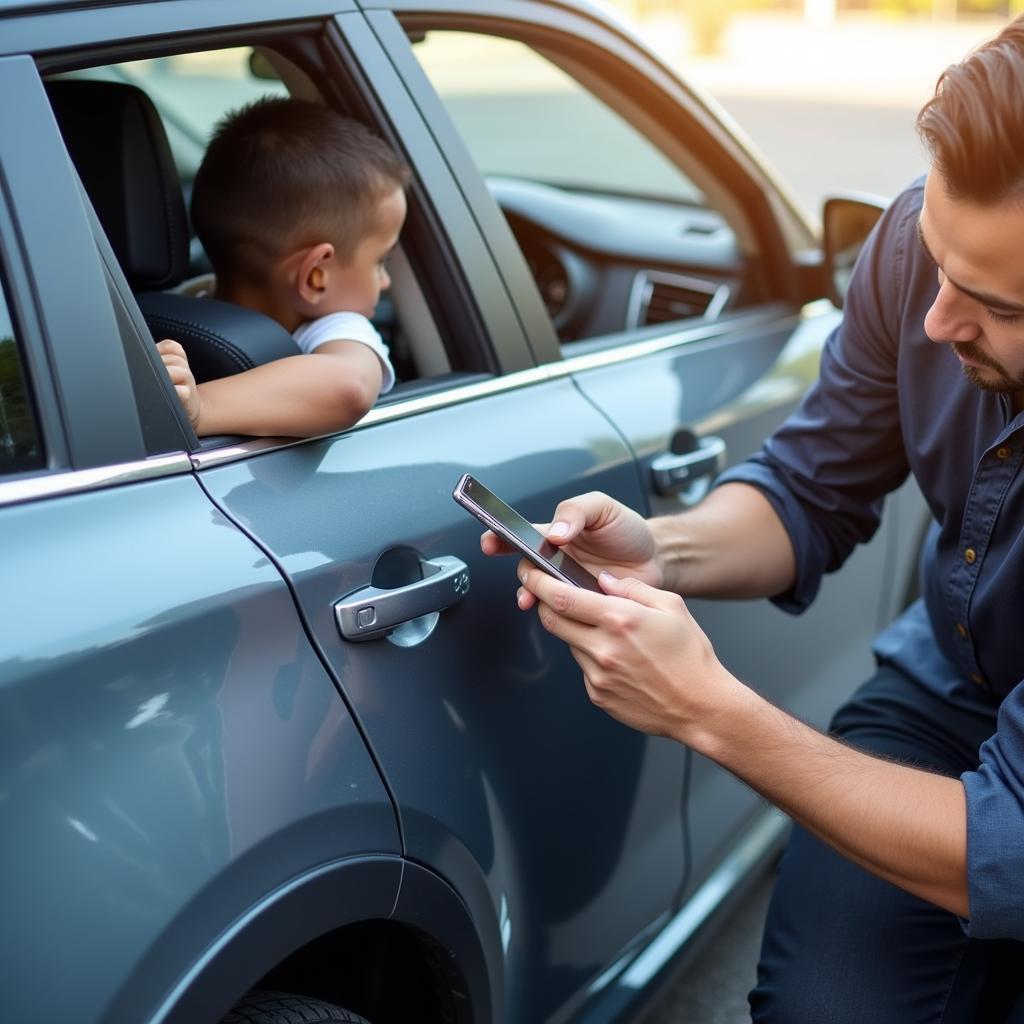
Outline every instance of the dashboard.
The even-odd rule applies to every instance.
[[[712,210],[655,199],[579,191],[523,179],[491,177],[487,183],[517,240],[560,339],[566,342],[697,316],[710,319],[735,306],[744,290],[744,262],[732,230],[721,216]]]

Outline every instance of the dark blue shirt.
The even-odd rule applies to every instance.
[[[799,612],[813,599],[823,574],[839,567],[857,543],[868,540],[878,525],[882,498],[913,473],[934,516],[923,567],[923,597],[877,639],[874,651],[950,702],[994,718],[995,734],[982,746],[980,768],[962,775],[967,800],[970,921],[964,925],[974,938],[1024,937],[1024,634],[1024,416],[1014,415],[1007,395],[983,391],[968,381],[949,345],[933,343],[924,332],[924,319],[939,290],[936,269],[917,238],[917,224],[923,201],[922,180],[895,199],[863,251],[853,275],[841,324],[825,344],[819,381],[794,414],[758,455],[720,478],[751,483],[766,493],[790,534],[797,559],[797,579],[791,591],[775,599],[781,606]]]

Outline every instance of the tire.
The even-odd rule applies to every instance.
[[[222,1019],[220,1024],[321,1024],[326,1021],[335,1024],[371,1024],[365,1018],[353,1012],[319,1000],[287,993],[264,990],[251,990]]]

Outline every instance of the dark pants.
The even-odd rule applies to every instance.
[[[754,1021],[781,1024],[999,1024],[1024,1024],[1024,943],[967,939],[955,915],[906,893],[845,860],[797,826],[781,860],[766,924],[757,983],[749,997]],[[973,713],[949,706],[891,666],[883,666],[836,715],[831,729],[852,745],[953,776],[977,767],[979,746],[995,731],[995,715]]]

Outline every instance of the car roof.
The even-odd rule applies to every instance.
[[[27,13],[65,9],[72,10],[97,6],[95,0],[0,0],[0,14]],[[548,6],[568,8],[597,17],[602,20],[611,20],[623,25],[628,24],[622,13],[607,0],[534,0]],[[114,0],[102,6],[105,8],[161,2],[159,0]],[[372,3],[366,3],[361,0],[355,0],[359,6],[376,6]]]

